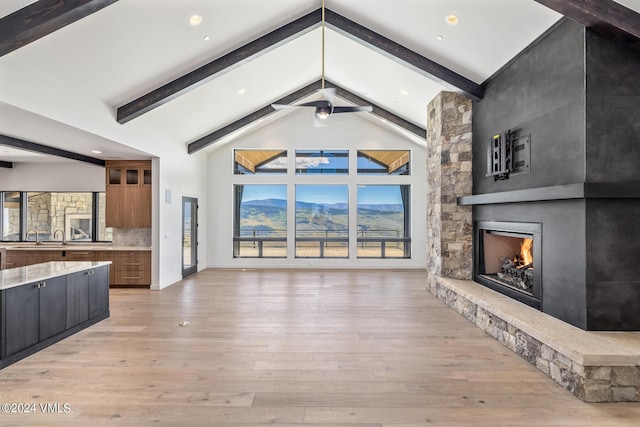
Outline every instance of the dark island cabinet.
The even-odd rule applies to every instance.
[[[97,267],[20,285],[2,290],[0,294],[0,368],[7,366],[81,330],[109,316],[109,265],[105,264]]]
[[[67,289],[65,277],[55,277],[40,282],[39,315],[39,341],[42,341],[62,332],[67,328],[66,322],[67,318],[67,308],[66,304],[67,296]]]
[[[40,291],[37,283],[30,283],[18,287],[5,290],[3,295],[4,315],[5,342],[6,348],[4,352],[7,356],[14,354],[35,344],[39,341],[39,305]]]
[[[90,270],[89,279],[89,318],[93,318],[109,311],[109,267],[103,267]]]
[[[6,356],[11,355],[58,334],[66,329],[66,281],[64,276],[27,284],[6,290],[5,295],[6,313],[5,317],[6,333]]]

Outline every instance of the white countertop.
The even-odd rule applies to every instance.
[[[97,261],[77,262],[53,261],[21,267],[13,268],[0,271],[0,291],[29,283],[69,274],[111,264],[111,261]]]
[[[30,251],[36,250],[51,251],[55,250],[58,251],[72,251],[76,250],[81,251],[149,251],[152,249],[146,246],[113,246],[109,244],[83,244],[73,243],[64,245],[59,243],[44,243],[36,245],[35,243],[9,243],[5,242],[0,244],[0,248],[3,248],[7,250]]]

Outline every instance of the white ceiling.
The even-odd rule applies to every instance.
[[[321,29],[315,29],[272,50],[125,124],[116,123],[115,109],[166,83],[320,7],[322,0],[121,0],[99,11],[0,58],[0,134],[6,135],[99,158],[141,158],[153,156],[156,144],[171,144],[182,150],[191,142],[321,78]],[[326,7],[478,83],[482,83],[557,21],[562,16],[531,0],[326,0]],[[325,34],[325,75],[328,80],[416,125],[426,128],[426,105],[439,91],[453,89],[327,27]],[[34,2],[28,0],[1,0],[0,17]],[[194,12],[204,17],[201,25],[192,28],[187,20]],[[461,20],[457,26],[446,24],[445,15],[456,13]],[[0,145],[0,161],[23,161],[2,150]],[[640,12],[640,0],[620,0],[628,7]]]

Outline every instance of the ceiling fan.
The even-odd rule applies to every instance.
[[[333,88],[325,88],[325,77],[324,73],[325,65],[325,9],[324,0],[322,0],[322,24],[321,28],[322,34],[322,60],[321,87],[318,91],[324,99],[300,104],[286,105],[288,104],[271,104],[275,110],[279,110],[291,107],[315,107],[314,121],[315,127],[321,127],[325,126],[325,121],[330,115],[335,113],[362,112],[362,111],[371,112],[372,106],[335,106],[334,103],[336,90]]]

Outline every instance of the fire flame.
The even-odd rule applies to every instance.
[[[522,240],[520,248],[520,258],[525,266],[533,263],[533,259],[532,251],[533,249],[533,239],[526,238]]]

